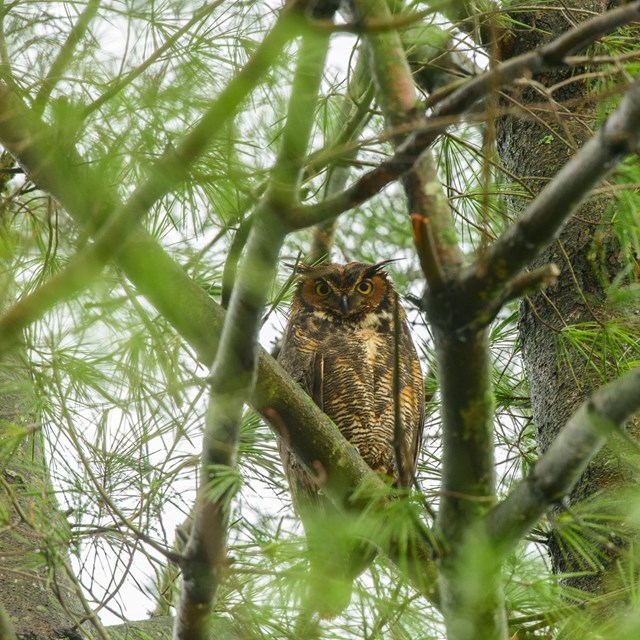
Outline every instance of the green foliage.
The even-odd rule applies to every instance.
[[[630,324],[626,316],[613,318],[603,323],[591,322],[565,326],[558,336],[559,366],[571,367],[576,385],[583,386],[590,378],[590,374],[594,374],[603,382],[637,365],[640,360],[640,350],[638,342],[638,328],[632,316]],[[582,366],[578,369],[573,354],[577,354]]]
[[[224,465],[208,465],[209,481],[204,494],[207,499],[213,502],[220,502],[224,507],[229,508],[235,495],[240,491],[241,483],[241,479],[237,469]]]
[[[92,606],[109,621],[132,614],[127,605],[164,594],[172,605],[176,577],[165,570],[178,528],[188,522],[194,503],[209,374],[189,345],[112,263],[76,296],[62,302],[27,328],[24,338],[28,367],[27,387],[35,389],[35,406],[0,421],[0,460],[3,483],[21,485],[9,461],[32,432],[42,430],[53,492],[68,517],[68,527],[37,518],[28,567],[58,564],[69,545],[79,579]],[[52,87],[51,98],[39,106],[36,97],[85,3],[12,2],[3,13],[0,78],[14,83],[19,96],[59,133],[61,142],[72,143],[109,186],[125,199],[155,171],[153,163],[186,134],[255,51],[275,17],[267,3],[224,3],[200,14],[201,2],[135,2],[104,1]],[[218,302],[222,297],[224,271],[243,251],[241,229],[263,192],[283,129],[296,45],[291,43],[242,105],[191,168],[188,179],[150,206],[143,225],[198,286]],[[230,506],[229,563],[216,605],[217,614],[245,638],[294,637],[304,623],[308,558],[303,533],[292,508],[273,432],[250,410],[243,417],[237,468],[213,466],[206,496]],[[423,363],[427,399],[425,445],[416,476],[421,490],[402,500],[393,494],[383,508],[353,520],[335,522],[328,535],[345,544],[337,529],[387,549],[395,544],[402,568],[420,538],[439,550],[444,542],[430,529],[441,492],[441,413],[431,330],[409,300],[423,295],[424,279],[415,253],[403,193],[397,184],[340,217],[333,252],[334,261],[397,259],[388,269],[406,303]],[[607,318],[565,326],[558,332],[559,367],[572,366],[577,386],[590,375],[603,382],[640,363],[638,332],[638,164],[625,163],[603,191],[615,196],[605,221],[618,237],[623,276],[608,285]],[[330,58],[340,68],[326,74],[301,193],[305,204],[323,200],[338,169],[348,171],[349,183],[393,152],[382,116],[370,102],[369,82],[358,86],[356,37],[342,38]],[[462,247],[467,254],[482,250],[508,227],[520,205],[533,197],[526,180],[505,173],[486,125],[470,121],[455,128],[434,149],[441,181],[448,196]],[[552,577],[542,549],[552,527],[557,544],[582,562],[581,571],[593,572],[602,564],[596,542],[609,535],[630,539],[617,513],[605,517],[590,504],[581,512],[563,512],[545,522],[506,559],[502,580],[512,628],[542,634],[570,607],[562,598],[571,592]],[[80,228],[53,197],[20,172],[0,184],[0,261],[19,300],[64,269],[89,242],[87,229]],[[352,603],[343,616],[309,626],[311,638],[442,638],[442,616],[381,553],[372,568],[357,580]],[[498,495],[502,498],[530,471],[538,456],[528,388],[517,336],[517,311],[508,305],[490,328]],[[291,265],[309,252],[312,230],[288,235],[261,338],[267,348],[281,336],[291,285]],[[431,63],[432,48],[450,41],[451,31],[426,21],[406,30],[421,55],[417,66]],[[638,47],[631,33],[621,32],[600,41],[601,50],[617,55]],[[615,624],[619,638],[633,638],[640,626],[636,609]],[[469,573],[492,562],[492,551],[479,545]],[[603,94],[614,87],[604,66],[592,87]],[[10,527],[15,504],[0,502],[0,527]],[[637,600],[636,565],[620,565]],[[500,16],[499,25],[520,27],[516,13]],[[2,382],[2,396],[9,396],[20,381]],[[635,497],[628,527],[637,527],[638,503]],[[602,99],[602,111],[610,111],[616,99]],[[1,168],[19,168],[5,154]],[[624,73],[637,72],[638,61],[630,61]],[[628,458],[625,469],[635,469],[636,459]]]

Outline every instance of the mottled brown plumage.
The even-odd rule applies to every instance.
[[[421,444],[424,402],[423,383],[419,362],[409,332],[404,311],[397,301],[397,295],[383,269],[384,264],[349,263],[345,265],[331,264],[300,268],[300,278],[293,299],[289,319],[279,360],[283,366],[335,423],[343,434],[358,450],[369,466],[397,486],[409,486]],[[296,508],[302,517],[312,558],[312,580],[315,560],[316,568],[316,593],[324,602],[317,603],[317,608],[326,615],[334,615],[349,602],[351,582],[368,564],[373,556],[372,552],[353,548],[343,553],[327,544],[326,538],[336,536],[329,530],[335,511],[292,453],[281,443],[281,456]],[[400,326],[397,343],[394,337],[394,317],[398,317]],[[399,374],[398,392],[394,395],[394,371],[397,367]],[[393,440],[397,433],[402,434],[400,442]],[[396,413],[401,417],[396,425]]]

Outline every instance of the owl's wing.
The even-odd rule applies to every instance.
[[[315,404],[323,410],[323,403],[324,357],[318,348],[318,341],[298,332],[296,327],[293,323],[288,329],[278,360],[283,367],[313,400]]]
[[[402,344],[403,350],[407,357],[407,363],[404,376],[405,385],[410,388],[406,418],[410,436],[407,442],[407,456],[410,467],[407,480],[412,483],[413,478],[423,442],[423,436],[425,413],[424,383],[419,360],[405,319],[402,334]]]
[[[344,517],[321,491],[315,481],[305,470],[283,440],[279,438],[280,455],[291,490],[293,504],[300,517],[305,530],[310,561],[309,586],[307,597],[309,607],[319,612],[322,618],[331,618],[337,615],[349,604],[353,581],[371,562],[376,552],[372,548],[364,546],[350,537],[348,527],[344,527]],[[324,411],[326,357],[318,351],[316,342],[306,336],[295,335],[295,327],[289,326],[291,333],[287,335],[279,359],[284,368],[312,399],[319,408]]]
[[[308,374],[308,378],[307,382],[308,386],[307,391],[317,406],[324,412],[324,383],[325,361],[324,355],[318,352],[314,352]]]
[[[419,406],[412,451],[413,455],[412,464],[412,475],[414,475],[423,442],[423,437],[425,414],[424,389],[422,387],[419,391]]]
[[[303,389],[322,410],[323,404],[323,381],[324,361],[322,355],[317,352],[317,342],[301,332],[295,322],[290,322],[285,335],[283,345],[278,358],[279,362],[289,374]],[[316,509],[321,506],[318,491],[318,486],[305,470],[292,452],[283,438],[277,438],[282,462],[292,493],[292,498],[296,509],[301,513],[310,509]]]

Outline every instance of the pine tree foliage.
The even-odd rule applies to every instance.
[[[0,126],[0,256],[4,291],[0,319],[1,392],[0,451],[0,574],[23,570],[5,561],[13,543],[26,552],[25,568],[36,565],[48,576],[41,588],[49,590],[60,567],[87,605],[73,610],[77,633],[109,634],[101,625],[173,613],[180,608],[180,567],[201,501],[221,506],[227,541],[208,624],[222,638],[497,638],[570,637],[635,638],[640,628],[637,559],[640,495],[627,485],[571,506],[553,495],[526,532],[502,546],[466,539],[453,570],[467,605],[483,598],[476,576],[491,576],[508,626],[472,632],[451,624],[444,603],[419,581],[446,555],[450,541],[440,531],[446,403],[452,400],[441,388],[440,331],[428,318],[423,255],[412,230],[403,180],[385,179],[352,206],[338,204],[323,244],[336,262],[394,260],[387,268],[406,305],[425,374],[425,437],[414,492],[402,498],[361,486],[351,498],[359,509],[340,525],[374,542],[382,553],[357,581],[351,606],[334,620],[318,620],[305,609],[307,549],[280,465],[274,430],[253,408],[251,392],[243,398],[236,464],[202,462],[203,432],[209,430],[212,357],[137,283],[121,257],[128,240],[142,228],[205,297],[233,312],[234,296],[243,296],[243,264],[252,265],[252,236],[280,201],[288,206],[273,280],[258,274],[248,300],[260,299],[259,336],[265,349],[277,351],[293,284],[293,265],[306,258],[319,241],[313,210],[388,163],[422,130],[424,113],[432,114],[469,79],[497,69],[512,40],[531,29],[544,34],[547,12],[566,12],[566,31],[592,15],[552,3],[519,1],[500,4],[401,2],[348,2],[332,21],[331,2],[211,2],[94,0],[63,2],[13,1],[0,3],[0,91],[16,100],[55,137],[49,162],[81,163],[98,182],[48,181]],[[505,167],[496,147],[496,120],[507,116],[540,119],[536,109],[545,104],[560,118],[580,115],[580,101],[558,103],[543,74],[496,78],[455,113],[440,113],[445,125],[430,145],[439,196],[451,223],[437,230],[439,248],[458,243],[463,264],[471,269],[509,229],[554,175],[518,176]],[[607,203],[586,252],[605,297],[583,303],[606,308],[586,322],[560,316],[554,325],[558,369],[567,370],[586,401],[595,388],[622,379],[640,365],[640,168],[632,150],[589,196]],[[533,275],[504,294],[499,308],[487,310],[488,394],[482,406],[491,408],[496,490],[481,518],[535,470],[539,455],[518,325],[518,304],[531,304],[528,295],[557,279]],[[640,69],[637,26],[610,28],[546,64],[568,64],[572,70],[565,82],[585,85],[598,117],[584,123],[593,136],[628,94]],[[369,62],[376,40],[399,32],[417,85],[415,109],[394,122],[385,101],[394,99]],[[599,573],[607,562],[602,547],[615,550],[616,593],[623,590],[625,604],[597,628],[588,614],[615,596],[574,590],[551,565],[546,549],[551,539],[587,573]],[[306,41],[329,45],[307,140],[300,138],[292,81]],[[619,428],[635,408],[613,397],[624,390],[607,386],[597,398],[622,423],[605,427],[621,476],[636,477],[639,460],[633,435]],[[100,231],[141,193],[124,236],[96,248]],[[36,491],[16,465],[39,465],[42,440],[48,483]],[[292,198],[280,185],[284,154],[302,144],[302,158],[290,152]],[[144,278],[160,291],[166,275],[150,255]],[[543,154],[560,134],[551,129],[525,154]],[[29,404],[12,413],[4,410],[18,389],[28,390]],[[54,518],[34,505],[53,496],[65,518]],[[92,205],[80,222],[62,192]],[[207,318],[204,308],[175,309],[178,317]],[[579,151],[569,134],[562,141],[567,160]],[[431,560],[414,566],[420,545],[428,545]],[[561,282],[585,277],[560,264]],[[519,90],[535,93],[537,104],[519,103]],[[214,105],[218,119],[198,128]],[[11,622],[21,634],[35,632],[14,618]],[[72,274],[63,288],[51,286],[64,273]],[[519,22],[537,10],[540,23]],[[484,366],[472,360],[458,365],[470,369]],[[369,26],[358,16],[372,12]],[[27,538],[14,524],[27,525]],[[0,119],[13,124],[9,110]]]

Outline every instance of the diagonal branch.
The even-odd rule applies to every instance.
[[[42,113],[51,94],[56,84],[73,58],[74,50],[84,36],[99,7],[101,0],[90,0],[83,11],[79,16],[62,47],[61,47],[57,56],[54,60],[34,100],[34,108],[37,114]]]
[[[620,429],[626,420],[640,409],[640,367],[632,370],[616,380],[598,389],[572,416],[547,451],[537,462],[527,478],[513,490],[509,496],[488,513],[485,522],[490,537],[499,553],[507,553],[529,530],[549,508],[570,492],[594,456],[604,444],[608,436]]]
[[[476,101],[500,87],[513,83],[516,79],[570,63],[566,57],[577,50],[592,43],[601,36],[621,26],[640,19],[640,0],[636,0],[578,25],[553,41],[533,51],[514,58],[490,71],[471,80],[437,104],[421,131],[416,132],[400,145],[394,154],[375,168],[361,176],[351,187],[333,197],[315,205],[299,206],[292,212],[291,223],[294,228],[304,228],[335,217],[341,213],[361,204],[378,193],[391,182],[397,179],[410,169],[424,150],[453,124],[459,121],[461,115],[468,112]]]
[[[274,432],[287,439],[289,445],[310,473],[314,473],[316,460],[328,472],[323,489],[335,504],[360,510],[362,502],[353,502],[352,497],[355,487],[362,483],[374,488],[381,487],[380,480],[334,426],[273,358],[259,348],[256,386],[248,402],[270,425]],[[183,270],[145,230],[138,226],[129,235],[126,242],[114,258],[140,293],[146,297],[195,351],[200,362],[209,366],[217,350],[224,317],[224,310],[195,282]],[[97,193],[101,194],[103,201],[117,206],[117,196],[103,187],[98,177],[82,159],[76,156],[77,162],[71,163],[68,155],[58,145],[53,131],[41,123],[25,129],[26,121],[14,118],[9,121],[0,120],[0,137],[22,165],[29,166],[31,179],[39,178],[39,186],[47,185],[47,190],[65,204],[66,210],[82,228],[88,229],[93,225],[92,208]],[[417,588],[433,598],[436,572],[429,541],[417,539],[415,552],[408,567],[406,557],[399,565],[401,569],[407,568]],[[76,185],[96,185],[95,189],[76,189]],[[17,130],[11,127],[13,123],[21,125]]]
[[[360,484],[384,490],[380,480],[335,427],[289,376],[263,349],[259,348],[257,378],[249,403],[289,445],[310,473],[314,473],[318,460],[327,473],[323,490],[337,506],[360,510],[364,508],[366,499],[353,500],[355,488]],[[95,234],[96,221],[125,206],[86,160],[77,153],[62,146],[54,130],[37,119],[7,88],[0,88],[0,140],[26,170],[32,181],[58,199],[79,226]],[[140,293],[146,297],[195,351],[200,362],[209,366],[217,350],[224,317],[223,310],[141,226],[137,225],[128,234],[126,240],[112,257]],[[436,572],[430,541],[418,537],[412,556],[396,559],[400,570],[408,570],[416,587],[429,596],[434,597]],[[96,210],[96,202],[101,202],[101,208]],[[19,330],[12,334],[17,339]]]
[[[116,199],[105,196],[95,198],[88,210],[95,230],[94,242],[81,251],[66,268],[19,302],[0,319],[0,352],[9,347],[24,328],[60,301],[77,293],[99,274],[106,261],[120,250],[138,223],[154,203],[187,178],[191,166],[205,150],[274,61],[276,55],[293,35],[290,10],[284,10],[276,24],[241,71],[234,77],[191,131],[183,137],[176,150],[170,149],[152,167],[148,179],[138,187],[126,202],[116,206]],[[69,182],[67,176],[85,163],[73,148],[66,148],[64,154],[54,153],[61,143],[54,132],[46,127],[6,85],[0,84],[0,138],[7,149],[13,153],[39,187],[54,193],[68,211],[84,205],[85,192],[92,192],[96,196],[104,191],[99,176],[86,170],[77,184]]]
[[[210,398],[206,419],[200,475],[200,485],[190,537],[183,554],[183,576],[181,597],[177,612],[174,636],[177,640],[206,639],[215,595],[226,565],[226,541],[230,496],[228,489],[212,498],[212,488],[235,468],[243,408],[253,391],[259,351],[257,338],[269,290],[276,273],[279,253],[287,231],[280,219],[280,211],[286,211],[297,200],[303,165],[315,117],[315,106],[323,75],[328,37],[307,32],[302,39],[279,153],[271,173],[269,186],[255,213],[247,244],[246,256],[240,268],[223,325],[219,346],[210,374]]]
[[[458,327],[484,326],[490,322],[512,291],[509,284],[532,259],[537,255],[555,238],[570,215],[597,184],[628,155],[640,150],[640,74],[624,96],[619,106],[598,131],[570,161],[565,165],[522,214],[490,248],[484,256],[463,275],[460,281],[459,305],[456,311]]]
[[[412,218],[415,242],[428,286],[432,289],[441,289],[444,282],[444,272],[455,270],[461,261],[462,255],[455,239],[456,235],[452,225],[449,206],[437,176],[430,150],[426,149],[405,174],[403,184]],[[419,128],[425,117],[416,107],[419,98],[415,83],[400,36],[395,30],[384,33],[367,33],[365,41],[367,45],[365,52],[369,59],[377,91],[376,96],[389,128],[400,128],[407,125]],[[393,18],[386,2],[365,2],[361,0],[351,0],[358,21],[374,20],[389,21]],[[391,138],[397,148],[402,143],[407,134],[397,134]]]
[[[172,48],[182,36],[189,32],[197,23],[205,20],[224,0],[214,0],[196,10],[190,19],[149,56],[149,57],[123,77],[119,77],[104,93],[97,98],[83,110],[83,117],[86,117],[120,92],[125,87],[132,82]]]

